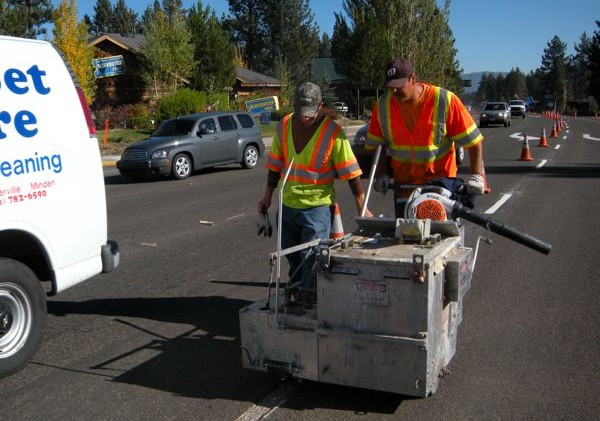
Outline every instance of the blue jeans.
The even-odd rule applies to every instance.
[[[282,248],[287,248],[307,242],[316,239],[329,239],[331,224],[331,211],[329,206],[322,206],[306,209],[296,209],[285,206],[282,207]],[[314,253],[309,257],[298,271],[292,278],[292,276],[310,249],[305,249],[286,256],[289,264],[289,285],[300,281],[302,289],[310,289],[316,287],[316,271]]]

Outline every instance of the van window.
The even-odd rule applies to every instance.
[[[219,116],[218,119],[219,125],[222,131],[228,131],[235,130],[237,129],[237,125],[232,115],[225,115],[223,116]]]
[[[237,114],[237,117],[243,129],[244,128],[253,128],[254,126],[254,120],[247,114]]]

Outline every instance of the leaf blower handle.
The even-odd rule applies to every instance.
[[[513,228],[495,220],[486,215],[464,206],[457,201],[453,201],[445,198],[442,198],[447,211],[451,211],[453,216],[463,218],[487,229],[491,231],[546,255],[551,251],[552,245],[542,241],[530,235],[520,232]]]

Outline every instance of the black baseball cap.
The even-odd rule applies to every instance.
[[[385,76],[386,80],[386,87],[392,87],[399,88],[403,87],[407,80],[414,71],[412,62],[408,59],[403,58],[399,58],[391,61],[387,64]]]

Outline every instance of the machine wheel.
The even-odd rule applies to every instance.
[[[186,154],[180,153],[176,154],[172,162],[172,175],[174,178],[179,180],[184,179],[190,176],[192,172],[192,164],[190,158]]]
[[[36,276],[28,267],[12,259],[0,258],[0,378],[9,375],[19,370],[32,358],[39,348],[42,339],[46,318],[46,297]]]
[[[259,159],[259,154],[257,148],[252,145],[248,145],[244,150],[243,155],[243,159],[241,164],[243,168],[250,169],[256,167]]]

